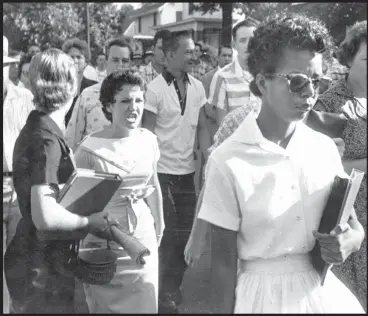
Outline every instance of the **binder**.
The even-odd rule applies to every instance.
[[[319,227],[318,232],[328,234],[339,224],[347,223],[357,196],[364,174],[361,170],[353,169],[349,178],[342,178],[338,176],[335,177],[333,185],[326,205],[323,212]],[[321,276],[321,285],[323,285],[328,271],[332,265],[325,262],[322,258],[319,244],[317,242],[311,252],[312,258],[312,264]]]
[[[117,174],[101,172],[97,172],[93,170],[77,168],[72,174],[62,189],[59,193],[58,200],[59,204],[71,212],[83,216],[88,216],[94,213],[103,211],[106,206],[122,183],[121,177]]]

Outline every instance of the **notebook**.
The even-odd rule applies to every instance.
[[[338,225],[347,222],[349,218],[364,175],[364,172],[356,169],[353,169],[349,178],[343,178],[336,176],[326,205],[323,212],[319,227],[318,232],[328,234]],[[313,265],[320,274],[321,276],[321,284],[323,285],[327,273],[332,265],[328,264],[322,259],[319,245],[317,243],[311,252]]]
[[[93,170],[77,168],[72,174],[62,189],[59,193],[58,202],[61,205],[71,212],[83,216],[88,216],[94,213],[103,211],[106,206],[113,196],[116,191],[122,183],[121,177],[117,174],[101,172],[97,172]]]

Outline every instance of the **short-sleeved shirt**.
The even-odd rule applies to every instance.
[[[244,71],[241,67],[237,58],[235,58],[233,62],[216,72],[211,82],[208,103],[214,107],[228,113],[241,106],[249,106],[257,112],[259,112],[261,103],[259,99],[251,93],[249,86],[252,79],[252,75],[248,71]]]
[[[84,137],[92,132],[102,129],[103,127],[111,124],[106,118],[102,110],[102,106],[99,100],[100,91],[102,83],[98,83],[83,90],[83,91],[76,102],[70,119],[66,129],[65,136],[66,141],[73,151],[76,149],[77,145]]]
[[[303,254],[311,251],[315,243],[312,231],[317,229],[336,174],[346,177],[336,145],[329,137],[314,131],[301,122],[298,123],[289,143],[285,149],[264,138],[257,124],[254,114],[250,112],[236,131],[218,147],[214,150],[209,158],[206,170],[206,184],[201,208],[198,217],[213,224],[238,233],[238,256],[245,261],[257,258],[269,259],[288,254]]]
[[[71,151],[64,141],[63,134],[61,130],[53,120],[40,111],[34,110],[30,114],[25,125],[20,134],[15,144],[13,159],[13,172],[14,186],[18,196],[20,210],[24,219],[31,220],[31,187],[35,185],[48,184],[57,189],[59,184],[66,183],[74,168]]]
[[[176,175],[183,175],[195,172],[194,149],[194,145],[200,110],[206,103],[205,92],[202,83],[190,75],[185,76],[187,83],[187,92],[186,97],[183,96],[185,106],[185,110],[181,105],[177,91],[175,87],[174,78],[168,73],[164,71],[149,84],[146,95],[145,109],[157,115],[156,126],[154,132],[157,136],[161,155],[158,164],[158,172]]]

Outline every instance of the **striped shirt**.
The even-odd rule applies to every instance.
[[[27,89],[18,87],[11,83],[9,83],[6,97],[3,103],[3,172],[12,171],[12,167],[13,153],[15,142],[19,135],[27,120],[29,113],[34,110],[33,97],[32,93]]]
[[[233,62],[219,70],[214,76],[211,83],[208,103],[214,107],[222,110],[228,113],[237,108],[246,105],[255,110],[259,113],[260,107],[260,99],[253,95],[250,91],[249,86],[252,79],[252,75],[248,71],[244,71],[241,67],[237,58],[235,58]]]

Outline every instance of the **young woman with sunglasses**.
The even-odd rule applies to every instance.
[[[208,161],[202,204],[197,217],[211,224],[211,289],[212,313],[364,313],[356,297],[329,271],[322,287],[321,278],[311,263],[309,253],[317,242],[320,247],[322,258],[330,264],[341,264],[353,252],[359,250],[364,234],[353,209],[348,222],[335,228],[329,235],[316,233],[335,176],[345,174],[337,148],[330,138],[307,127],[303,121],[317,98],[317,80],[322,74],[322,52],[331,47],[331,40],[327,30],[320,21],[297,15],[287,16],[283,15],[270,18],[258,27],[249,43],[248,67],[253,76],[252,91],[262,99],[262,107],[257,119],[251,111],[231,136],[212,152]]]

